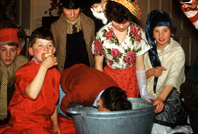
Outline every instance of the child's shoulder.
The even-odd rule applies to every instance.
[[[143,28],[134,22],[131,22],[131,26],[132,28],[136,27],[138,29],[142,31],[144,31]]]
[[[16,56],[15,62],[26,63],[28,62],[28,60],[25,56],[21,55],[17,55],[19,56]]]
[[[35,70],[33,69],[35,68],[39,68],[39,66],[37,66],[36,62],[32,60],[30,61],[29,61],[24,64],[20,67],[18,71],[21,70],[19,71],[24,71],[25,69],[26,72],[31,71]]]

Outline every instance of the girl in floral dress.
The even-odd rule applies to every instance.
[[[145,99],[150,98],[154,98],[145,91],[146,83],[145,73],[144,66],[144,53],[148,51],[150,47],[147,43],[143,29],[134,22],[135,19],[140,19],[141,14],[137,4],[128,0],[108,0],[104,11],[107,18],[110,22],[106,25],[101,28],[98,32],[95,40],[92,45],[92,52],[95,56],[95,68],[106,73],[112,77],[118,84],[123,90],[125,90],[128,97],[138,97],[141,93],[141,97]],[[103,62],[105,58],[106,65],[103,70]]]

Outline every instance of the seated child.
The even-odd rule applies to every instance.
[[[58,86],[60,78],[60,74],[56,68],[57,62],[56,57],[52,54],[54,54],[56,49],[53,44],[53,37],[51,32],[41,27],[35,30],[32,34],[29,41],[29,54],[34,58],[24,65],[16,72],[15,89],[14,93],[9,105],[8,110],[10,110],[11,117],[8,124],[0,127],[0,133],[3,134],[11,133],[13,134],[18,133],[47,134],[56,134],[56,133],[60,134],[60,131],[57,118],[57,109],[56,104],[58,100],[59,96]]]
[[[18,29],[10,28],[6,28],[4,29],[0,29],[0,125],[2,125],[8,123],[9,118],[9,114],[7,110],[7,107],[10,101],[14,91],[14,86],[15,74],[18,69],[24,64],[28,62],[27,58],[21,55],[20,56],[21,48],[21,44],[17,35],[19,31]]]

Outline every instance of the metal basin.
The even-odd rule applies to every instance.
[[[129,100],[132,104],[133,110],[116,111],[108,112],[98,112],[96,108],[90,107],[81,107],[83,106],[76,107],[72,107],[67,109],[67,113],[72,114],[72,116],[75,126],[77,134],[150,134],[153,124],[153,120],[155,115],[154,108],[151,104],[139,98],[129,98]]]

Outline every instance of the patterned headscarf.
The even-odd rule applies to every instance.
[[[121,4],[127,8],[131,13],[132,14],[140,20],[141,18],[141,14],[140,10],[138,6],[135,2],[133,2],[130,0],[111,0],[109,1],[113,1]]]
[[[153,31],[155,27],[160,26],[166,26],[170,28],[171,30],[172,28],[172,22],[170,16],[166,13],[160,10],[153,10],[155,11],[151,11],[148,15],[146,23],[146,37],[149,45],[153,47],[149,50],[149,56],[151,63],[153,67],[160,66],[161,66],[161,63],[159,59],[156,47],[154,40],[156,40],[153,37]],[[154,93],[156,89],[157,81],[158,77],[155,77],[154,82]]]

